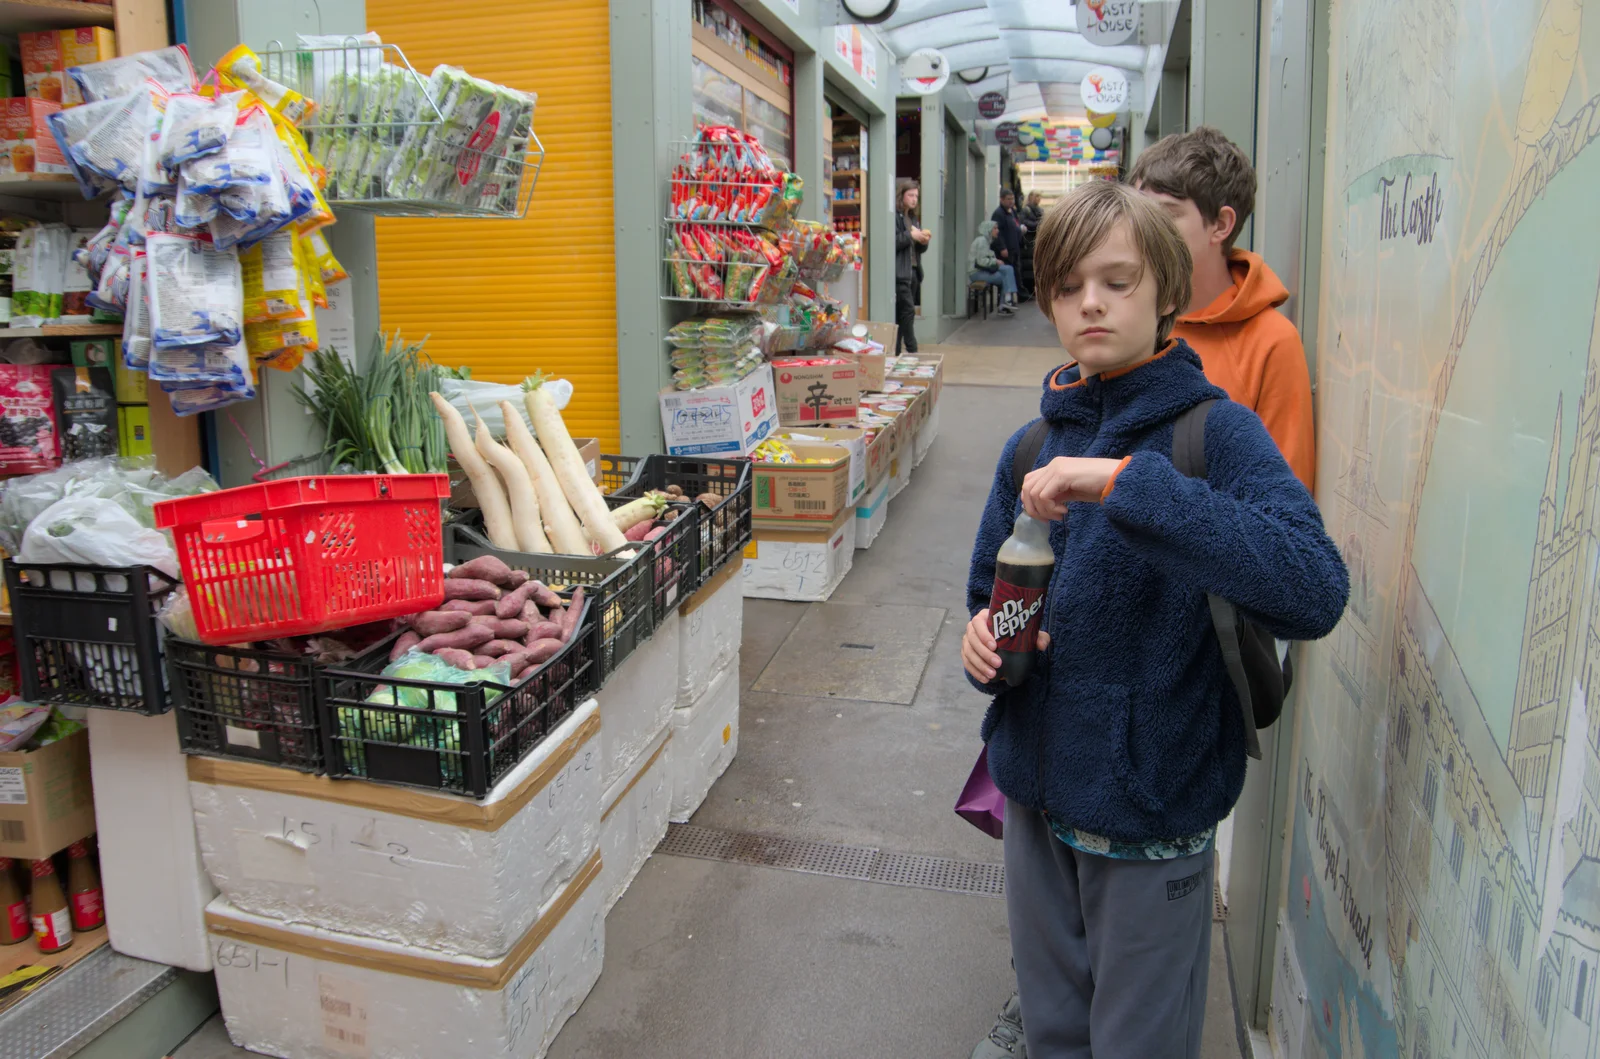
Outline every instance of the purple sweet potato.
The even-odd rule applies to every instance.
[[[512,569],[509,577],[504,587],[508,589],[514,589],[519,588],[529,580],[530,576],[524,571],[516,569]]]
[[[511,569],[504,561],[493,555],[485,554],[452,568],[446,578],[451,579],[483,580],[495,585],[502,585],[508,582],[512,573]]]
[[[646,520],[628,528],[624,533],[625,539],[636,542],[645,539],[645,535],[651,530],[652,521]]]
[[[552,638],[535,641],[526,648],[527,661],[536,664],[542,663],[554,655],[564,646],[563,641]]]
[[[435,611],[422,612],[410,618],[410,625],[413,630],[425,637],[453,631],[464,627],[471,622],[472,615],[459,611]]]
[[[502,596],[496,603],[496,615],[501,618],[514,618],[521,614],[525,604],[541,586],[539,582],[531,580]]]
[[[487,669],[499,663],[499,657],[490,655],[479,654],[473,656],[473,661],[477,670],[482,670]]]
[[[494,638],[502,639],[521,640],[527,633],[527,623],[520,619],[505,619],[484,615],[470,618],[470,625],[480,625],[491,630],[494,634]]]
[[[445,599],[484,600],[499,600],[502,591],[495,585],[487,580],[463,578],[447,578],[444,582]]]
[[[446,601],[437,610],[451,612],[461,612],[471,615],[493,615],[495,611],[496,600],[479,600],[451,599]]]
[[[440,660],[459,669],[470,671],[478,668],[471,651],[458,648],[443,648],[432,652]]]
[[[559,621],[563,628],[562,641],[569,640],[575,631],[583,610],[584,590],[582,585],[574,589],[571,601],[559,616],[552,615]]]
[[[565,631],[564,627],[560,622],[545,619],[529,624],[528,630],[524,638],[526,642],[530,644],[538,640],[547,638],[562,639]]]
[[[391,649],[389,660],[394,661],[419,644],[422,638],[416,631],[408,630],[400,635]]]
[[[509,654],[522,652],[523,648],[521,643],[513,640],[495,639],[475,649],[478,654],[494,657],[498,657]]]
[[[469,625],[463,628],[450,632],[427,637],[418,645],[418,649],[430,653],[437,653],[440,649],[449,648],[472,649],[495,638],[492,630],[482,625]]]
[[[564,606],[561,597],[542,583],[538,583],[532,597],[539,607],[547,611]]]

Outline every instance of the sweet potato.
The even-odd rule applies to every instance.
[[[413,616],[410,620],[410,625],[413,630],[424,637],[452,631],[465,627],[471,620],[472,615],[459,611],[428,611]]]
[[[546,619],[529,624],[527,633],[525,635],[525,642],[530,644],[540,639],[552,638],[559,639],[564,639],[565,628],[560,622]]]
[[[650,532],[652,526],[651,522],[647,520],[633,525],[624,531],[624,536],[628,541],[636,542],[645,539],[646,533]]]
[[[416,631],[408,630],[400,635],[391,649],[389,656],[391,662],[396,660],[420,643],[422,638]]]
[[[583,609],[584,591],[583,586],[578,586],[574,591],[570,602],[560,616],[552,615],[563,627],[562,641],[565,642],[571,638],[580,620]]]
[[[525,602],[533,597],[538,588],[542,587],[541,583],[535,580],[530,580],[519,587],[507,593],[496,602],[496,615],[504,619],[518,617],[522,612]]]
[[[485,554],[452,568],[447,575],[447,579],[475,579],[487,581],[496,585],[504,585],[510,578],[512,570],[504,561],[491,554]]]
[[[519,653],[524,649],[524,645],[517,641],[502,639],[495,639],[475,649],[480,654],[495,657],[513,653]]]
[[[563,599],[552,590],[541,583],[535,582],[537,586],[532,593],[532,598],[540,607],[548,612],[553,609],[560,608],[565,605]]]
[[[444,582],[445,599],[482,600],[499,600],[502,591],[494,584],[486,580],[462,578],[447,578]]]
[[[562,640],[551,638],[536,641],[528,646],[524,653],[528,662],[535,664],[543,663],[559,651],[564,645]]]
[[[492,599],[480,600],[448,599],[437,609],[441,611],[453,612],[457,611],[466,613],[470,615],[494,615],[496,602]]]
[[[495,638],[493,630],[481,625],[469,625],[464,628],[441,634],[430,636],[422,640],[418,647],[421,651],[437,654],[440,649],[451,648],[469,649],[474,648]]]
[[[535,602],[527,601],[524,606],[521,618],[531,626],[536,623],[545,619],[545,613]]]
[[[482,670],[487,669],[499,663],[499,657],[488,655],[480,654],[473,656],[473,660],[476,670]]]
[[[459,648],[443,648],[432,652],[440,660],[459,669],[470,671],[478,668],[471,651]]]
[[[494,638],[503,639],[520,640],[527,634],[527,623],[521,619],[503,619],[490,616],[473,616],[470,620],[471,625],[480,625],[489,629],[494,633]]]
[[[512,569],[508,579],[503,587],[509,590],[519,588],[530,579],[530,575],[524,571],[516,569]]]

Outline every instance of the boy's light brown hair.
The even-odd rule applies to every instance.
[[[1230,207],[1236,216],[1234,226],[1222,249],[1224,254],[1230,251],[1238,235],[1253,212],[1257,190],[1256,172],[1245,152],[1214,127],[1202,126],[1188,132],[1166,136],[1140,153],[1128,178],[1128,183],[1135,187],[1193,202],[1207,224],[1217,221],[1223,207]]]
[[[1178,314],[1186,307],[1191,296],[1192,268],[1190,253],[1173,221],[1158,204],[1127,185],[1099,179],[1077,187],[1051,207],[1040,224],[1034,248],[1035,281],[1042,310],[1053,321],[1053,301],[1079,263],[1095,250],[1119,222],[1126,222],[1143,264],[1138,282],[1155,282],[1158,311],[1172,306],[1160,316],[1157,332],[1157,348],[1167,343]]]

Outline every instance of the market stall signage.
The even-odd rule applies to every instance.
[[[835,39],[836,54],[870,86],[877,87],[877,48],[869,34],[864,34],[859,25],[837,25]]]
[[[1078,31],[1090,43],[1106,47],[1124,44],[1136,37],[1140,29],[1141,6],[1139,0],[1081,0],[1076,6]]]
[[[1006,98],[1003,93],[996,91],[991,91],[983,94],[979,99],[977,105],[979,115],[986,119],[992,119],[999,118],[1006,110]]]
[[[1122,71],[1109,67],[1098,67],[1087,74],[1081,83],[1080,90],[1083,103],[1088,110],[1103,113],[1116,113],[1128,104],[1130,86],[1127,78]]]
[[[914,94],[933,95],[941,91],[949,80],[950,70],[948,60],[935,48],[922,48],[914,51],[902,61],[900,69],[901,78],[905,88]]]
[[[1008,146],[1017,143],[1019,128],[1015,122],[1004,122],[995,127],[995,137],[997,143]]]

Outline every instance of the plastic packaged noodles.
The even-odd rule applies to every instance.
[[[260,366],[291,370],[318,344],[313,309],[327,304],[326,284],[346,277],[318,230],[334,219],[320,186],[323,177],[294,121],[312,112],[314,104],[261,74],[259,59],[242,45],[224,57],[224,68],[202,89],[182,48],[165,49],[68,70],[82,86],[86,104],[51,115],[50,127],[84,192],[113,191],[110,217],[103,229],[79,238],[70,260],[87,281],[87,306],[123,317],[123,367],[148,372],[183,416],[254,398]],[[64,231],[42,225],[19,242],[19,259],[50,266]],[[48,289],[22,302],[47,323],[60,312]]]

